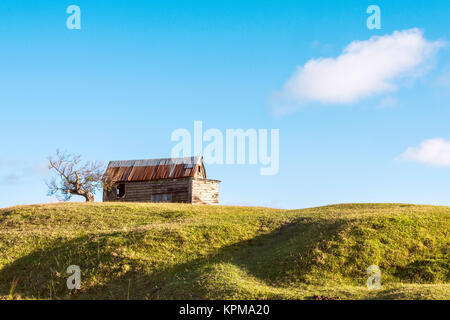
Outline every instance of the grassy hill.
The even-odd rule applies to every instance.
[[[68,203],[62,204],[34,205],[0,209],[0,299],[211,299],[419,299],[450,299],[450,207],[444,207],[397,204],[346,204],[299,210],[284,210],[253,207],[197,206],[179,204]],[[82,272],[81,289],[71,293],[66,286],[66,268],[70,265],[79,265]],[[367,266],[377,264],[381,270],[382,290],[368,290],[365,284]]]

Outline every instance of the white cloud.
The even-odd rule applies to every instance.
[[[38,162],[33,164],[29,164],[16,160],[0,159],[0,185],[4,185],[17,184],[27,180],[25,179],[46,178],[49,172],[47,162]]]
[[[7,159],[0,158],[0,167],[13,167],[18,165],[19,163],[19,161]]]
[[[7,174],[9,175],[1,176],[0,179],[0,185],[11,185],[16,184],[20,181],[22,177],[20,175],[14,174]]]
[[[417,162],[434,166],[446,166],[450,167],[450,141],[447,141],[441,138],[435,138],[423,142],[417,147],[410,147],[402,154],[397,159]]]
[[[303,66],[299,66],[296,72],[285,84],[281,92],[275,95],[274,102],[278,112],[288,111],[308,102],[313,101],[324,103],[351,103],[376,94],[395,91],[398,84],[395,80],[401,77],[416,77],[429,66],[427,64],[437,51],[444,44],[440,41],[429,41],[423,37],[423,32],[419,29],[415,28],[402,31],[396,31],[389,35],[372,37],[365,41],[353,41],[343,50],[342,54],[335,58],[325,58],[311,59]]]

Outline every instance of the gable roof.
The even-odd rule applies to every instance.
[[[142,181],[146,181],[162,179],[167,179],[187,177],[197,177],[199,176],[206,179],[206,173],[203,166],[202,157],[198,156],[193,157],[173,158],[150,159],[144,160],[110,161],[105,173],[108,182],[113,183],[119,182]],[[203,169],[199,175],[197,167],[203,167]]]

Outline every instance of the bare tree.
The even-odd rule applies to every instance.
[[[103,163],[95,162],[87,162],[83,164],[81,160],[81,156],[76,154],[71,154],[57,150],[55,158],[51,157],[48,158],[49,162],[48,168],[56,174],[49,183],[47,183],[49,190],[47,195],[56,195],[59,200],[67,201],[74,195],[83,196],[86,200],[86,202],[94,202],[94,193],[102,186],[104,167]]]

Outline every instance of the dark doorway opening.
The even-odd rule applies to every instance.
[[[123,198],[125,194],[125,184],[119,184],[116,189],[116,196],[119,198]]]

